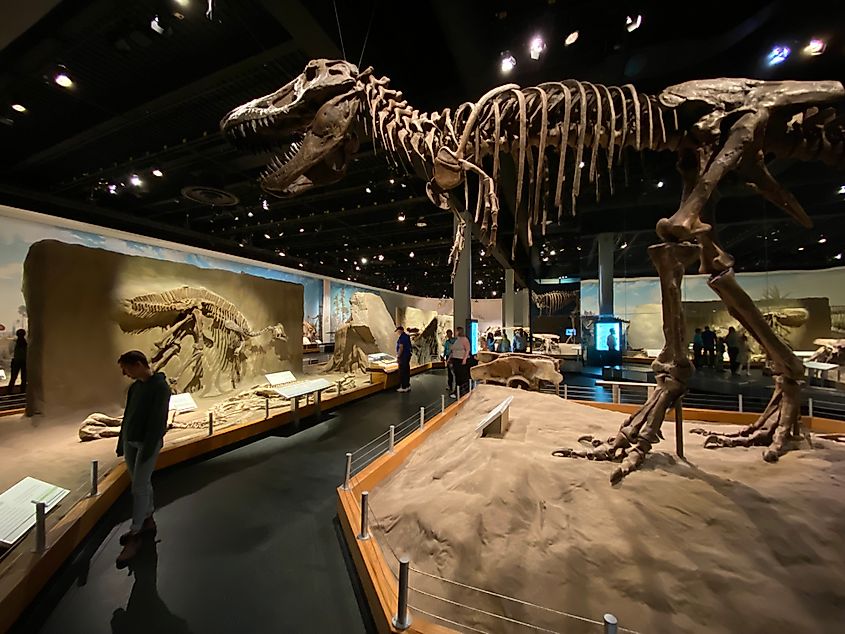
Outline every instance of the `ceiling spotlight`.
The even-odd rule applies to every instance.
[[[406,188],[406,184],[404,183],[402,183],[400,184],[402,188]]]
[[[252,211],[249,211],[247,214],[248,217],[252,218],[254,214],[253,213]]]
[[[421,228],[427,227],[427,222],[426,222],[422,219],[421,219],[416,223],[416,227]]]
[[[390,177],[389,182],[392,186],[395,182],[395,179],[391,178]]]
[[[575,43],[578,39],[579,35],[579,31],[575,30],[566,37],[564,42],[565,46],[569,46]]]
[[[818,240],[819,245],[820,244],[823,244],[827,242],[826,238],[824,237],[823,237]]]
[[[133,174],[130,178],[130,183],[134,186],[139,187],[144,183],[141,179],[137,174]]]
[[[175,0],[175,3],[180,6],[184,8],[187,8],[190,4],[190,0]]]
[[[406,219],[406,215],[404,212],[400,212],[397,217],[397,220],[400,222],[404,222]]]
[[[372,190],[369,186],[365,188],[365,192],[369,194],[372,193]]]
[[[791,53],[791,49],[784,45],[775,45],[767,55],[767,64],[770,66],[778,65],[785,61]]]
[[[269,203],[267,199],[262,199],[262,208],[266,211],[270,210],[269,209]]]
[[[286,257],[286,253],[282,251],[279,251],[278,254],[282,257]]]
[[[555,250],[551,250],[550,253],[551,256],[555,256],[556,255],[556,251]]]
[[[635,19],[630,16],[626,16],[626,30],[630,33],[636,30],[641,26],[642,22],[642,15],[637,15]]]
[[[305,231],[305,229],[301,227],[299,230],[299,233],[304,233]]]
[[[503,74],[507,74],[511,72],[515,67],[517,63],[515,57],[509,52],[507,51],[502,54],[500,62],[500,69]]]
[[[299,263],[298,266],[301,268],[303,268],[304,264],[303,266],[303,263]]]
[[[60,71],[54,77],[54,82],[58,85],[64,88],[71,88],[74,84],[73,80],[69,76],[66,72]]]
[[[658,181],[656,186],[659,188],[665,187],[664,186],[664,181],[660,180],[662,181]]]
[[[482,285],[483,283],[483,281],[479,279],[479,280],[476,281],[476,285]]]
[[[494,290],[493,289],[492,294],[494,297],[497,296],[497,292],[498,291]]]
[[[835,256],[834,255],[834,259],[839,260],[841,260],[844,254],[840,253]]]
[[[24,113],[28,110],[27,109],[26,107],[20,104],[15,103],[11,105],[11,108],[16,111],[20,113]]]
[[[628,244],[627,242],[623,242],[623,243],[620,247],[620,249],[624,249],[623,250],[627,248]]]
[[[408,286],[406,284],[403,288],[404,291],[407,291],[408,290]]]
[[[365,265],[368,263],[368,259],[365,257],[361,257],[360,259],[360,263]]]
[[[838,195],[839,194],[845,195],[845,185],[841,185],[838,191]]]
[[[158,177],[163,177],[163,172],[159,169],[153,169],[151,173],[152,173],[153,176]]]
[[[410,251],[409,256],[410,258],[414,258],[415,256],[415,255],[414,251]]]
[[[162,36],[165,32],[165,29],[160,23],[158,15],[157,15],[150,21],[150,27],[152,30]]]
[[[580,169],[585,167],[585,162],[581,161],[579,164]]]
[[[804,251],[805,247],[801,246],[803,247],[798,247],[797,251]]]
[[[539,59],[540,55],[544,51],[546,46],[544,40],[539,36],[534,36],[530,42],[529,51],[531,59],[535,60]]]
[[[479,252],[480,256],[485,256],[485,250],[483,249],[482,248]]]
[[[269,240],[271,239],[271,236],[267,233],[266,234],[265,232],[264,237]]]
[[[381,254],[380,253],[377,257],[378,261],[382,261],[384,260],[384,256]]]
[[[360,271],[362,269],[357,265],[356,264],[355,269],[356,271]]]
[[[117,185],[113,184],[109,184],[107,187],[108,193],[114,195],[118,194],[117,193]]]
[[[547,262],[549,261],[549,257],[548,256],[544,256],[542,259],[543,262]]]
[[[814,38],[804,47],[803,51],[804,55],[813,56],[821,55],[825,51],[826,47],[826,42],[818,38]]]

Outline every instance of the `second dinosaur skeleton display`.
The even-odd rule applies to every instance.
[[[510,154],[516,165],[514,249],[521,233],[531,246],[535,230],[544,231],[549,212],[573,212],[585,179],[599,197],[603,181],[612,194],[612,171],[627,150],[674,151],[683,184],[680,208],[656,224],[660,242],[648,250],[662,282],[664,346],[653,365],[658,387],[642,408],[624,423],[615,438],[588,451],[566,449],[562,454],[619,461],[610,478],[614,483],[639,466],[659,436],[665,414],[686,391],[692,367],[686,350],[680,288],[684,272],[695,260],[731,314],[758,341],[772,361],[777,388],[765,412],[741,437],[742,444],[765,446],[764,459],[774,462],[800,434],[799,412],[803,365],[778,337],[734,277],[733,258],[720,247],[712,226],[704,221],[714,205],[717,185],[731,173],[806,227],[812,223],[796,199],[778,183],[766,167],[765,157],[823,162],[836,168],[845,164],[845,124],[841,108],[845,91],[839,82],[766,81],[736,78],[691,81],[667,88],[656,96],[642,94],[632,86],[613,87],[571,80],[524,88],[511,83],[491,90],[475,103],[465,103],[453,111],[422,113],[389,86],[389,81],[344,61],[313,60],[301,75],[275,92],[237,107],[221,121],[222,131],[238,145],[259,151],[287,146],[287,152],[274,158],[260,180],[263,190],[284,197],[342,179],[362,137],[368,135],[395,165],[408,167],[427,181],[427,195],[440,207],[459,212],[469,207],[469,176],[478,180],[474,220],[487,244],[497,244],[500,169],[503,155]],[[466,227],[459,225],[453,255],[459,254]]]

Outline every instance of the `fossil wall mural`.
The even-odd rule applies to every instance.
[[[128,384],[115,363],[124,350],[139,349],[150,357],[155,368],[165,371],[174,392],[189,391],[199,398],[228,395],[263,379],[263,373],[301,369],[302,345],[295,335],[303,323],[303,289],[301,285],[149,258],[126,255],[48,240],[31,245],[24,266],[24,294],[30,315],[29,384],[27,408],[30,413],[52,413],[58,410],[96,411],[111,414],[122,409]]]

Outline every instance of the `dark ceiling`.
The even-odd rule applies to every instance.
[[[507,1],[390,3],[345,1],[215,0],[212,20],[206,17],[207,0],[65,0],[0,52],[0,202],[383,287],[436,296],[450,293],[447,259],[452,237],[452,217],[428,203],[422,181],[394,171],[365,144],[344,181],[291,200],[264,199],[255,181],[263,158],[239,152],[218,133],[218,122],[233,106],[278,88],[300,72],[310,57],[344,57],[387,76],[422,111],[453,107],[504,81],[498,63],[501,52],[509,49],[519,62],[508,80],[524,85],[570,77],[611,84],[632,83],[649,92],[686,79],[725,75],[801,79],[845,79],[845,3],[711,2],[701,5],[659,2]],[[676,208],[680,188],[669,153],[629,156],[614,197],[580,203],[578,215],[548,227],[548,234],[532,252],[522,248],[513,264],[522,279],[594,274],[596,233],[618,232],[618,275],[652,275],[646,252],[657,219]],[[781,212],[729,182],[723,189],[718,218],[722,239],[738,260],[738,270],[806,269],[837,265],[845,246],[845,196],[838,192],[845,179],[816,165],[783,163],[771,167],[814,217],[818,227],[807,231],[788,223]],[[501,292],[501,267],[475,247],[476,296]],[[793,55],[779,66],[767,67],[764,54],[780,42],[793,48]],[[818,57],[801,56],[800,49],[812,37],[827,37],[828,50]],[[527,42],[541,32],[549,46],[538,62],[527,58]],[[75,81],[73,90],[57,86],[52,79],[61,68]],[[625,28],[626,15],[643,14],[642,26],[630,34]],[[581,36],[573,46],[563,46],[565,36],[576,28]],[[156,14],[165,34],[156,34],[149,25]],[[205,197],[202,203],[189,198],[191,189]],[[10,109],[16,103],[27,106],[24,114]]]

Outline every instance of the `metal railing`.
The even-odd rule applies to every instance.
[[[24,409],[26,404],[26,393],[16,393],[14,394],[9,394],[0,396],[0,412]]]

